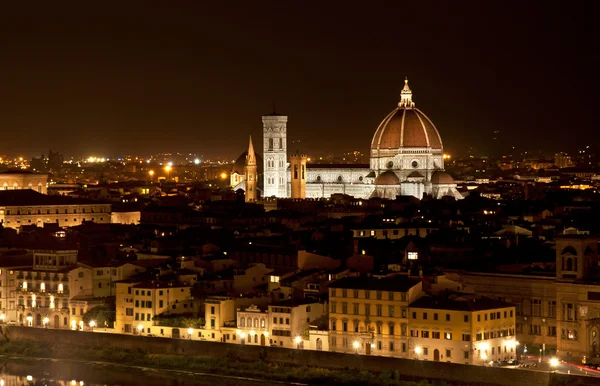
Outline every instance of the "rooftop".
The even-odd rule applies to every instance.
[[[107,204],[103,202],[56,195],[45,195],[30,189],[26,189],[22,190],[0,190],[0,206],[36,206],[59,205],[74,205]]]
[[[484,297],[478,298],[472,298],[460,297],[454,298],[442,297],[424,296],[409,305],[410,308],[435,309],[442,310],[465,311],[477,311],[514,307],[514,305],[509,303],[494,299]]]
[[[396,276],[382,278],[366,277],[345,277],[329,285],[329,288],[361,289],[381,291],[406,292],[421,282],[420,280],[398,275]]]

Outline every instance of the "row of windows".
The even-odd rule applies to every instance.
[[[373,291],[377,300],[383,300],[385,293],[385,300],[389,300],[391,301],[398,300],[398,292],[386,291],[382,291],[360,290],[356,289],[352,290],[331,288],[331,297],[337,297],[338,295],[346,299],[350,293],[353,298],[360,298],[360,293],[363,292],[365,299],[370,299]],[[401,292],[399,296],[399,301],[407,301],[407,292]]]
[[[442,333],[438,331],[433,331],[425,330],[421,330],[420,338],[442,339],[447,340],[452,340],[453,334],[450,332],[444,332]],[[410,336],[415,338],[419,338],[419,330],[413,328],[410,332]],[[462,334],[462,341],[471,342],[471,334]]]
[[[18,183],[14,183],[12,187],[12,190],[20,190],[21,188],[19,184]],[[43,185],[38,183],[37,188],[38,193],[43,193]],[[2,190],[9,190],[9,186],[8,183],[4,183],[2,187]],[[33,191],[33,185],[30,183],[27,188],[28,189],[32,189]]]
[[[342,176],[340,174],[336,179],[337,182],[344,182],[344,180]],[[322,182],[322,178],[319,174],[315,179],[316,182]],[[359,182],[361,182],[365,179],[364,178],[363,176],[359,176],[358,179]]]
[[[430,235],[433,229],[429,228],[415,228],[413,229],[405,228],[402,233],[406,236],[410,234],[417,235]],[[398,229],[383,229],[381,231],[383,236],[388,236],[390,233],[395,236],[399,235],[401,231]],[[375,237],[377,232],[378,231],[374,230],[366,231],[361,229],[358,233],[359,237],[363,237],[367,235]]]
[[[493,312],[489,313],[489,320],[497,320],[502,319],[502,315],[505,318],[509,317],[512,318],[513,316],[513,312],[514,311],[510,310],[509,311],[497,312]],[[488,313],[484,313],[483,316],[484,321],[488,321]],[[477,321],[480,322],[481,320],[481,314],[477,314]]]
[[[70,220],[64,217],[63,222],[67,222]],[[104,218],[100,216],[99,221],[104,221]],[[77,222],[78,220],[79,219],[75,218],[74,217],[73,222]],[[43,222],[42,221],[40,218],[36,221],[39,223]],[[86,218],[82,218],[82,222],[87,221],[87,219]],[[16,220],[16,223],[20,224],[21,222],[21,220]],[[97,220],[93,217],[92,216],[91,221],[95,221]],[[32,223],[32,219],[28,219],[28,223]],[[50,219],[46,219],[46,223],[50,223]],[[55,219],[55,222],[58,223],[60,222],[59,219]],[[6,223],[9,224],[11,223],[11,220],[7,220]]]
[[[152,301],[136,300],[135,300],[135,307],[146,308],[152,308]],[[163,308],[163,302],[161,299],[159,302],[159,307]]]
[[[30,209],[27,210],[27,215],[30,215],[35,214],[39,215],[43,214],[41,209],[37,209],[37,211]],[[6,215],[11,215],[11,209],[6,209]],[[20,209],[16,209],[16,215],[20,215],[22,214]],[[55,208],[54,213],[55,214],[60,214],[60,210]],[[50,209],[46,209],[45,214],[51,214],[51,210]],[[78,214],[77,209],[73,209],[71,213],[74,214]],[[64,208],[64,214],[69,214],[69,211],[67,207],[65,210]],[[84,208],[83,207],[81,213],[84,214],[86,213],[86,209]],[[89,213],[95,213],[95,209],[91,208]],[[99,214],[100,213],[104,213],[104,208],[100,208]],[[32,213],[35,212],[37,213]]]
[[[349,324],[350,322],[346,319],[341,320],[341,324],[339,326],[342,330],[338,330],[338,324],[336,319],[331,319],[331,330],[336,331],[349,332]],[[364,329],[361,329],[360,326],[361,322],[357,320],[353,320],[352,325],[353,331],[357,333],[360,332],[371,332],[371,326],[369,323],[365,323]],[[387,331],[388,335],[395,335],[396,331],[394,323],[387,323]],[[379,335],[383,334],[383,323],[375,323],[375,328],[374,332]],[[406,337],[407,331],[407,324],[403,323],[401,326],[401,335]]]
[[[364,314],[361,314],[361,308],[359,303],[352,303],[352,315],[360,315],[371,316],[371,304],[364,304]],[[349,314],[348,303],[344,302],[340,303],[341,307],[338,307],[338,302],[330,302],[331,311],[329,312],[334,313]],[[399,314],[396,316],[396,308],[392,305],[387,305],[387,316],[392,317],[399,316],[406,319],[406,309],[402,308]],[[375,316],[383,316],[383,312],[384,306],[379,304],[375,306]]]
[[[248,327],[261,328],[265,328],[266,326],[266,320],[263,318],[259,319],[257,318],[246,317],[248,318],[240,317],[239,324],[240,327]],[[274,323],[276,320],[276,318],[274,318]]]
[[[276,325],[274,324],[279,324],[283,325],[284,323],[284,318],[280,317],[279,319],[279,323],[278,323],[278,319],[277,317],[273,317],[273,324]],[[290,320],[289,318],[285,318],[285,325],[290,325]]]

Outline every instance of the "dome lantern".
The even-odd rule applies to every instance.
[[[413,101],[412,100],[412,92],[408,85],[408,80],[409,79],[405,78],[405,84],[401,92],[401,99],[398,105],[398,107],[403,108],[413,108],[415,105]]]

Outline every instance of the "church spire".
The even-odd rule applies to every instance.
[[[253,146],[251,135],[250,134],[248,152],[246,158],[246,165],[249,166],[255,166],[256,164],[256,158]]]
[[[405,84],[401,92],[401,100],[398,104],[399,107],[405,107],[410,108],[414,107],[414,103],[412,100],[412,92],[408,85],[408,80],[409,79],[405,78]]]

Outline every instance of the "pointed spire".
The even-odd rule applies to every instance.
[[[412,92],[408,85],[408,80],[409,79],[405,78],[405,84],[401,92],[401,100],[398,104],[399,107],[405,107],[410,108],[414,107],[414,103],[412,100]]]
[[[246,165],[249,166],[255,166],[256,164],[256,158],[253,146],[251,135],[250,134],[248,152],[246,158]]]

